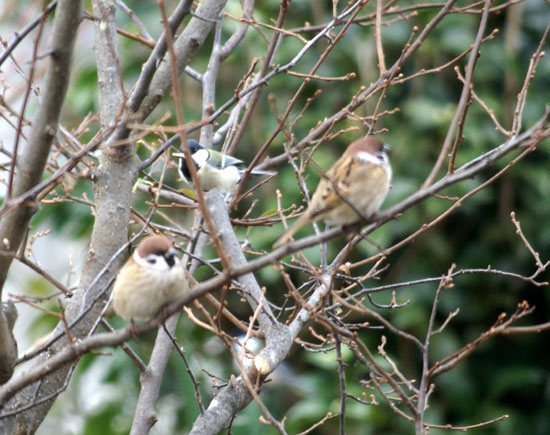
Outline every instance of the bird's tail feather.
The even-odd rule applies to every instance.
[[[252,175],[265,176],[272,176],[276,175],[276,172],[272,171],[268,171],[256,169],[252,169],[251,173]]]

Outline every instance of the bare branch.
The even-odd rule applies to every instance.
[[[49,59],[48,70],[43,89],[43,98],[33,121],[33,127],[27,143],[19,160],[18,171],[14,178],[12,191],[14,196],[21,195],[40,183],[57,127],[61,110],[68,86],[73,45],[80,18],[81,6],[78,1],[59,7],[54,20],[54,31],[52,43],[53,52]],[[0,224],[0,238],[5,249],[17,250],[26,235],[30,219],[37,210],[37,204],[32,200],[14,209],[8,214],[2,217]],[[0,256],[0,289],[4,286],[5,280],[13,258],[8,256]],[[0,334],[4,337],[13,337],[7,321],[3,315],[0,321]],[[2,362],[4,367],[12,366],[18,353],[4,352],[3,356],[10,359]],[[12,372],[4,370],[5,375],[0,381],[5,382]],[[17,346],[14,342],[9,347]],[[4,344],[10,344],[8,339]]]
[[[478,30],[468,62],[466,69],[465,81],[459,102],[452,121],[449,127],[438,158],[426,180],[423,184],[424,188],[432,184],[441,168],[451,148],[451,142],[454,136],[459,123],[463,122],[467,112],[471,91],[473,74],[478,58],[480,45],[485,31],[489,14],[489,7],[492,1],[490,0],[485,0],[485,3]],[[454,147],[456,150],[462,138],[457,136]],[[451,161],[454,169],[454,158],[451,157]],[[452,174],[452,169],[448,171]]]

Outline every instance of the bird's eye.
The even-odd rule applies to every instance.
[[[376,153],[376,157],[381,160],[384,161],[386,160],[386,153],[391,149],[386,144],[382,144],[378,149]]]

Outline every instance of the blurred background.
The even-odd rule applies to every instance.
[[[455,263],[458,269],[491,268],[529,276],[536,270],[535,261],[516,233],[509,214],[514,211],[525,235],[544,262],[550,259],[550,150],[548,140],[495,182],[472,197],[438,225],[388,257],[389,268],[367,287],[441,276]],[[547,333],[498,337],[484,344],[457,367],[437,379],[425,421],[439,424],[470,425],[508,414],[510,418],[476,431],[489,434],[550,434],[550,350]],[[417,190],[433,168],[463,87],[452,67],[389,87],[380,111],[392,111],[377,122],[380,137],[392,147],[393,185],[382,209],[396,203]],[[38,433],[87,434],[123,434],[129,431],[140,387],[138,370],[120,348],[84,357],[66,391],[58,399]],[[483,44],[473,80],[475,92],[489,106],[505,129],[511,126],[513,112],[529,63],[550,18],[548,3],[530,0],[503,9],[490,16],[486,34],[499,29],[493,39]],[[432,340],[432,363],[455,351],[491,327],[501,313],[511,314],[523,299],[536,308],[521,324],[544,323],[550,319],[548,286],[537,287],[521,280],[480,273],[456,277],[453,288],[443,292],[435,323],[440,325],[452,310],[461,310],[446,329]],[[317,74],[333,77],[355,72],[355,78],[347,81],[310,81],[296,106],[295,118],[303,105],[320,90],[291,132],[292,136],[280,134],[267,151],[272,157],[284,151],[284,142],[301,140],[318,121],[338,111],[363,87],[379,78],[373,20],[360,25],[354,25],[325,61]],[[276,376],[262,390],[262,399],[277,419],[285,417],[288,433],[299,433],[324,417],[327,411],[338,412],[340,399],[335,352],[311,353],[295,344],[281,376]],[[87,205],[68,202],[43,206],[33,220],[33,259],[68,287],[76,285],[88,245],[93,218]],[[479,24],[479,14],[449,14],[400,71],[406,76],[442,65],[464,52],[473,43]],[[79,30],[72,78],[62,120],[67,129],[77,128],[85,116],[99,111],[92,23],[86,19]],[[176,337],[185,349],[207,404],[214,391],[211,375],[226,379],[236,371],[230,354],[221,341],[183,316]],[[192,387],[178,354],[172,354],[157,406],[159,420],[151,432],[155,434],[187,433],[199,412]],[[277,126],[276,114],[282,113],[302,82],[300,78],[280,74],[266,86],[236,156],[248,162]],[[397,302],[411,301],[404,308],[390,310],[377,309],[397,327],[423,339],[437,286],[437,282],[398,289]],[[254,58],[265,54],[267,29],[252,26],[237,51],[223,63],[217,86],[217,105],[228,100]],[[364,405],[349,399],[347,429],[350,434],[412,433],[412,426],[378,398],[379,405]],[[506,141],[479,103],[470,105],[457,162],[458,166]],[[254,200],[253,217],[277,208],[275,190],[283,192],[283,206],[304,204],[293,169],[286,163],[278,168],[279,174],[233,211],[232,217],[242,217]],[[424,201],[370,235],[383,248],[389,247],[440,215],[451,203],[436,197]],[[407,12],[385,17],[382,34],[387,66],[397,60],[415,25],[422,29],[440,8],[425,7],[412,17]],[[386,350],[407,377],[420,376],[420,354],[408,343],[379,328],[360,332],[374,354],[383,334],[388,339]],[[284,26],[308,39],[317,33],[303,30],[305,25],[322,25],[332,20],[332,2],[294,0]],[[52,330],[58,320],[20,303],[16,333],[21,355]],[[530,85],[522,124],[526,129],[541,117],[550,99],[550,61],[544,57]],[[40,2],[8,1],[1,7],[1,36],[10,41],[14,33],[39,14]],[[11,269],[8,292],[41,298],[56,291],[51,285],[19,263]],[[328,168],[350,141],[367,132],[361,123],[351,118],[338,124],[337,129],[355,129],[319,146],[314,158],[321,167]],[[150,49],[120,36],[119,47],[127,90],[134,84]],[[185,121],[201,120],[201,88],[191,77],[181,77]],[[233,422],[231,433],[275,433],[274,429],[259,422],[260,411],[253,401]],[[238,228],[238,235],[248,237],[256,250],[268,250],[283,230],[280,224],[273,227]],[[161,33],[159,10],[155,2],[127,1],[155,39]],[[357,396],[374,393],[360,386],[369,375],[346,348],[348,389]],[[440,193],[451,197],[464,195],[506,165],[502,161],[473,179],[466,180]],[[276,269],[267,266],[256,274],[260,283],[283,304],[283,285]],[[20,89],[5,80],[18,70],[12,62],[3,65],[3,97],[14,107],[21,107]],[[288,63],[303,46],[297,38],[287,37],[282,41],[274,63]],[[256,2],[254,20],[271,24],[278,14],[279,2]],[[328,44],[325,38],[306,54],[294,70],[308,73]],[[130,342],[146,362],[150,356],[155,332]],[[362,241],[348,260],[357,261],[379,252],[374,245]],[[150,118],[151,123],[170,110],[169,124],[176,124],[172,100],[167,97]],[[190,66],[204,72],[211,51],[211,37]],[[8,149],[13,145],[13,128],[0,118],[0,142]],[[163,210],[171,219],[192,224],[192,213],[183,209]],[[79,179],[71,195],[92,197],[90,181]],[[248,318],[250,309],[235,296],[230,308],[238,317]],[[355,112],[357,116],[371,116],[377,101],[374,97]],[[313,433],[336,434],[338,421],[333,418]],[[135,33],[135,26],[125,14],[118,13],[119,27]],[[148,195],[135,193],[134,208],[146,212]],[[14,53],[22,62],[30,57],[31,39]],[[344,237],[329,242],[329,259],[345,245]],[[233,17],[241,16],[240,2],[230,0],[225,11]],[[239,23],[225,17],[223,38],[229,37]],[[178,188],[177,170],[172,164],[165,183]],[[320,176],[310,167],[307,183],[311,193]],[[377,304],[391,303],[390,291],[373,296]],[[312,263],[319,264],[318,248],[304,251]],[[195,275],[199,281],[212,275],[209,269],[201,266]],[[85,144],[97,131],[97,121],[81,139]],[[137,150],[143,159],[151,154],[146,145]],[[370,2],[361,14],[373,13],[376,2]],[[159,137],[150,137],[146,142],[158,147]],[[43,304],[56,312],[55,299]],[[114,319],[115,327],[126,326],[122,319]],[[468,57],[457,62],[463,72]],[[415,3],[398,1],[396,6],[405,7]],[[310,227],[300,232],[300,236],[313,232]],[[299,273],[291,271],[293,279],[300,280]],[[32,103],[26,115],[32,120]],[[162,161],[150,172],[159,172]],[[538,280],[549,280],[547,271]],[[176,2],[166,2],[170,11]],[[458,8],[471,2],[457,2]]]

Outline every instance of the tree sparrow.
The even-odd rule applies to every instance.
[[[330,225],[347,225],[358,221],[362,218],[368,219],[379,209],[389,189],[392,172],[386,153],[389,148],[380,140],[373,138],[362,138],[350,144],[344,153],[332,166],[321,179],[308,207],[302,215],[277,241],[274,245],[275,249],[289,242],[294,233],[304,226],[320,220]]]
[[[198,175],[201,188],[206,191],[216,188],[226,192],[230,192],[236,187],[240,180],[244,170],[241,166],[244,162],[236,158],[211,149],[207,149],[203,147],[196,141],[192,139],[188,139],[188,143],[193,161],[197,170]],[[184,153],[174,153],[173,155],[179,158],[179,173],[181,177],[188,185],[192,185],[191,175],[186,161]],[[257,175],[274,175],[273,172],[257,170],[253,169],[250,174]]]
[[[175,250],[168,239],[163,236],[150,236],[143,239],[138,245],[133,254],[119,271],[113,289],[113,305],[115,312],[126,320],[137,319],[150,319],[158,313],[163,305],[176,299],[184,293],[184,270]]]

